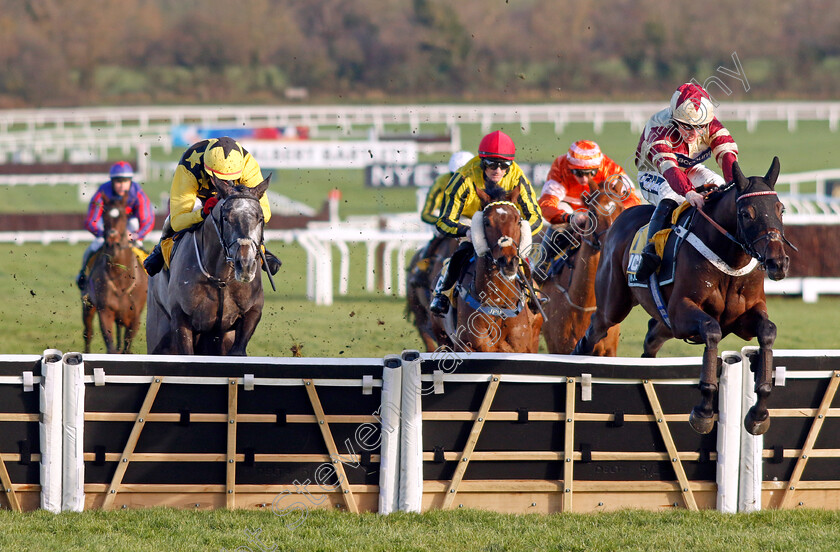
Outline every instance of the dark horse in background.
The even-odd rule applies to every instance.
[[[130,353],[133,339],[140,327],[142,312],[146,302],[148,278],[134,250],[127,228],[126,195],[120,199],[106,200],[103,205],[103,215],[104,243],[94,261],[82,299],[82,311],[84,330],[84,352],[89,354],[93,333],[94,314],[99,313],[100,326],[108,354],[119,353]]]
[[[443,262],[453,254],[457,245],[457,239],[441,238],[435,238],[432,242],[416,252],[412,258],[407,271],[407,294],[406,318],[414,317],[414,323],[426,348],[427,352],[434,352],[439,345],[450,344],[444,332],[439,318],[432,315],[429,309],[433,287],[443,267]],[[436,246],[433,255],[427,258],[430,266],[423,271],[417,264],[427,256],[427,250],[435,240],[441,240]]]
[[[170,261],[169,270],[163,270],[151,278],[146,329],[148,353],[156,354],[246,355],[246,348],[261,318],[264,300],[260,271],[263,244],[264,218],[259,200],[268,188],[270,177],[252,188],[213,178],[220,200],[199,227],[182,235]]]
[[[618,177],[606,180],[583,198],[587,208],[588,222],[584,233],[574,233],[571,226],[564,232],[573,232],[572,236],[580,245],[570,254],[560,270],[543,283],[540,290],[549,300],[544,306],[546,317],[542,330],[549,353],[554,354],[570,354],[586,330],[596,307],[594,283],[602,249],[604,235],[615,220],[624,210],[624,204],[620,201],[624,198],[623,183]],[[616,356],[621,327],[617,324],[608,330],[607,336],[596,344],[593,354],[600,356]]]
[[[652,317],[644,343],[644,357],[654,357],[667,339],[678,338],[704,344],[703,366],[700,377],[701,403],[694,407],[688,420],[698,433],[709,433],[714,426],[713,399],[717,391],[718,343],[725,335],[734,334],[745,340],[758,337],[759,360],[755,376],[756,403],[745,416],[744,424],[748,432],[755,435],[766,433],[770,424],[767,402],[772,389],[773,347],[777,328],[768,318],[764,288],[764,271],[749,269],[754,258],[772,280],[785,278],[789,265],[782,219],[783,207],[774,189],[779,172],[779,160],[775,157],[765,177],[745,177],[737,163],[733,167],[734,181],[710,193],[700,214],[709,218],[696,216],[690,231],[719,258],[713,264],[691,244],[683,243],[678,253],[674,283],[662,288],[671,325],[669,329],[657,308],[649,288],[628,287],[626,275],[630,245],[637,230],[648,223],[652,209],[640,207],[628,210],[618,218],[608,232],[596,280],[597,309],[584,336],[578,343],[573,354],[591,354],[595,344],[605,336],[609,328],[625,319],[634,305],[641,304]]]

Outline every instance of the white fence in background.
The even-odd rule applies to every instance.
[[[408,124],[414,131],[424,124],[444,124],[452,127],[464,123],[480,123],[485,130],[498,123],[518,123],[527,131],[532,123],[552,123],[559,133],[568,123],[592,123],[599,133],[605,123],[630,123],[634,130],[641,130],[649,115],[665,107],[666,102],[636,102],[632,103],[562,103],[513,105],[499,104],[472,105],[464,104],[364,106],[360,105],[306,106],[156,106],[22,109],[0,110],[0,131],[7,132],[23,127],[31,131],[48,128],[53,130],[103,128],[127,128],[135,132],[159,132],[170,125],[199,124],[203,126],[270,127],[290,126],[329,127],[349,130],[357,126],[372,126],[381,130],[386,124]],[[716,108],[722,121],[745,121],[749,130],[754,132],[761,121],[786,121],[790,130],[795,130],[798,122],[808,120],[827,121],[832,131],[840,129],[840,102],[724,102]]]

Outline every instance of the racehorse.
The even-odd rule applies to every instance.
[[[517,204],[521,188],[517,186],[508,192],[498,187],[489,187],[485,190],[476,189],[482,210],[473,215],[471,227],[472,241],[475,248],[475,262],[470,265],[462,281],[456,285],[457,329],[452,341],[456,350],[483,352],[503,352],[534,353],[538,351],[540,329],[543,322],[542,314],[532,312],[526,290],[530,285],[531,275],[519,252],[526,256],[531,244],[531,232],[527,221],[522,220]]]
[[[764,289],[764,273],[753,269],[758,264],[773,281],[786,277],[789,263],[784,244],[792,245],[785,239],[782,218],[784,209],[774,189],[779,172],[779,160],[775,157],[765,177],[745,177],[736,161],[733,167],[734,181],[710,193],[689,231],[700,241],[689,236],[678,252],[674,283],[663,287],[670,329],[657,306],[649,288],[629,287],[626,277],[631,242],[636,231],[649,221],[651,207],[631,209],[620,215],[608,232],[595,284],[597,309],[584,336],[578,343],[573,354],[591,354],[596,343],[605,336],[608,329],[623,320],[635,304],[641,304],[652,317],[644,342],[644,357],[654,357],[667,340],[674,337],[705,344],[700,382],[701,403],[693,408],[688,421],[698,433],[705,434],[712,430],[714,422],[712,404],[717,388],[718,342],[730,332],[746,340],[758,337],[759,351],[755,380],[756,402],[745,416],[744,425],[749,433],[756,435],[766,433],[770,424],[767,402],[772,389],[773,346],[777,328],[768,318]]]
[[[93,263],[86,288],[83,292],[82,305],[84,352],[89,354],[93,333],[93,322],[95,314],[99,314],[100,327],[108,354],[131,352],[132,341],[140,326],[142,312],[146,302],[148,277],[134,251],[127,228],[126,195],[120,199],[106,200],[103,205],[103,215],[104,243]]]
[[[443,262],[453,254],[457,245],[457,240],[442,238],[434,238],[430,244],[416,252],[410,262],[407,273],[407,304],[405,312],[407,318],[413,315],[414,323],[428,352],[434,352],[439,345],[451,345],[441,323],[441,319],[432,315],[429,309],[432,289],[443,267]],[[428,258],[427,248],[436,240],[440,240],[434,249],[434,253]],[[418,263],[427,257],[429,264],[428,268],[418,267]]]
[[[572,233],[565,239],[580,244],[568,256],[559,272],[550,277],[541,287],[541,291],[549,300],[544,306],[546,317],[542,330],[549,354],[570,354],[588,326],[595,308],[595,291],[594,286],[596,271],[601,254],[603,236],[620,213],[624,211],[624,205],[621,200],[624,196],[622,179],[614,178],[605,181],[597,188],[582,198],[587,206],[588,225],[578,233],[570,226],[565,232]],[[592,354],[599,356],[616,356],[621,326],[617,324],[608,330],[607,336],[596,344]]]
[[[220,200],[198,228],[181,236],[178,248],[173,253],[168,271],[162,271],[151,278],[147,320],[147,346],[150,354],[177,354],[246,355],[246,348],[261,318],[264,302],[262,283],[259,272],[263,240],[264,218],[259,200],[269,185],[270,177],[252,188],[213,178]]]

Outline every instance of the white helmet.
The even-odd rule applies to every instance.
[[[460,151],[453,154],[450,159],[448,165],[449,172],[453,173],[455,172],[471,160],[474,156],[474,154],[468,151]]]
[[[691,83],[685,83],[679,87],[673,95],[670,102],[671,118],[676,121],[689,125],[696,126],[701,126],[708,125],[715,117],[714,106],[708,94],[701,86]]]

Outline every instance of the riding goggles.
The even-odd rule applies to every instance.
[[[596,169],[572,169],[571,171],[573,175],[577,177],[581,177],[588,176],[593,177],[597,174],[598,170]]]
[[[482,159],[481,165],[484,170],[489,169],[494,170],[502,168],[506,170],[510,168],[513,162],[509,160],[489,159]]]
[[[671,120],[679,127],[683,129],[688,131],[693,130],[700,132],[706,131],[708,124],[704,125],[694,125],[682,122],[675,119]]]

